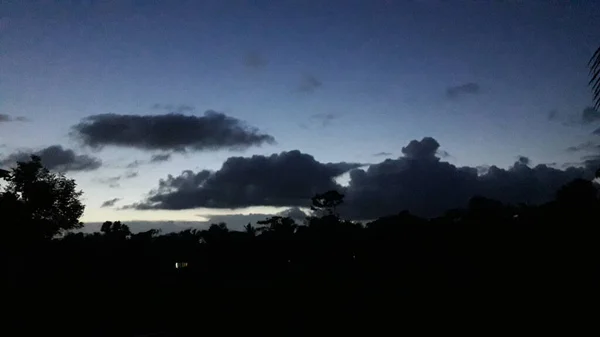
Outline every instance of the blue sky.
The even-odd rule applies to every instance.
[[[383,159],[372,154],[388,151],[394,159],[411,140],[431,136],[451,155],[443,160],[459,166],[495,165],[506,168],[513,164],[519,154],[529,157],[535,164],[576,162],[580,157],[564,149],[589,140],[589,127],[565,126],[591,104],[586,63],[600,41],[600,3],[593,1],[562,2],[546,1],[508,2],[472,1],[240,1],[3,1],[0,5],[0,114],[26,117],[29,122],[0,123],[0,154],[57,144],[101,158],[104,166],[97,171],[69,173],[84,191],[87,206],[83,221],[124,220],[194,220],[198,214],[216,214],[225,210],[194,209],[175,211],[119,210],[99,207],[105,199],[122,198],[122,204],[137,202],[167,174],[177,175],[184,170],[217,170],[229,156],[267,155],[296,149],[314,156],[317,161],[375,163]],[[107,147],[99,151],[80,146],[69,135],[72,126],[87,116],[107,113],[143,115],[163,114],[183,104],[195,108],[185,113],[200,115],[211,109],[243,121],[276,139],[277,143],[248,148],[244,152],[225,150],[173,154],[172,161],[140,167],[138,176],[112,188],[98,181],[127,171],[126,165],[134,160],[147,160],[151,154],[140,149]],[[459,90],[455,98],[446,95],[449,88],[473,84],[478,90]],[[558,111],[554,121],[548,119],[550,111]]]

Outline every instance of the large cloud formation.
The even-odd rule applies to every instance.
[[[102,165],[101,160],[92,156],[76,154],[73,150],[64,148],[60,145],[53,145],[37,151],[19,151],[11,154],[4,158],[0,159],[0,167],[8,167],[16,165],[17,162],[24,161],[29,161],[32,155],[39,156],[43,165],[49,170],[61,172],[76,171],[89,171],[97,169]]]
[[[422,216],[437,216],[450,209],[465,206],[470,198],[476,195],[485,196],[509,203],[540,203],[552,199],[558,188],[571,180],[585,175],[584,169],[570,168],[565,171],[555,169],[545,165],[538,165],[532,168],[528,166],[529,158],[519,158],[510,169],[502,169],[492,165],[483,172],[474,167],[457,167],[449,163],[441,161],[436,155],[439,144],[432,138],[427,137],[420,141],[412,141],[402,149],[404,156],[394,160],[388,159],[381,163],[372,165],[367,170],[357,169],[350,172],[350,184],[346,189],[346,205],[343,210],[348,217],[359,219],[368,219],[398,212],[405,209]]]
[[[278,155],[229,158],[218,171],[185,172],[178,176],[171,176],[159,182],[159,186],[147,199],[133,207],[140,209],[182,209],[202,207],[229,208],[264,205],[305,207],[315,193],[336,189],[346,195],[345,205],[339,209],[344,216],[354,219],[370,219],[407,210],[422,216],[437,216],[449,209],[466,206],[471,196],[480,195],[511,203],[540,203],[552,199],[559,187],[576,178],[585,176],[588,172],[583,168],[555,169],[543,164],[531,168],[529,158],[519,158],[508,170],[492,166],[483,171],[475,167],[458,167],[443,161],[438,156],[440,144],[429,136],[419,141],[414,140],[402,149],[403,156],[396,159],[387,159],[380,163],[371,165],[366,169],[359,169],[360,164],[348,163],[320,163],[311,156],[298,151],[284,152]],[[333,178],[350,170],[349,186],[340,186]]]
[[[194,151],[228,149],[242,149],[276,141],[271,135],[260,133],[256,128],[250,127],[240,120],[215,111],[207,111],[203,116],[185,115],[178,113],[174,113],[155,115],[130,115],[108,114],[93,115],[84,119],[80,123],[73,126],[71,135],[90,147],[99,148],[106,146],[126,147],[147,150],[178,151]]]
[[[333,178],[362,165],[355,163],[320,163],[311,156],[296,150],[268,156],[234,157],[228,158],[219,170],[215,172],[204,170],[197,173],[186,171],[176,177],[169,175],[165,180],[160,180],[158,189],[152,192],[146,200],[133,207],[140,209],[184,209],[201,207],[220,208],[234,208],[263,205],[282,206],[306,206],[314,194],[339,187]]]

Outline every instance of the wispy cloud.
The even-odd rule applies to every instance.
[[[19,122],[27,122],[30,120],[25,117],[19,116],[16,117],[4,114],[0,114],[0,123]]]
[[[250,52],[244,55],[243,63],[246,67],[250,68],[257,69],[265,67],[268,63],[268,62],[265,57],[261,54],[257,52]]]
[[[103,202],[100,207],[102,208],[113,207],[117,202],[121,200],[121,198],[112,198],[114,199],[110,199]]]
[[[163,104],[157,103],[151,106],[151,108],[155,110],[161,110],[167,113],[179,113],[179,114],[192,112],[196,109],[193,106],[185,104],[180,104],[176,105],[172,104]]]
[[[313,114],[310,119],[314,122],[318,123],[321,127],[326,127],[331,125],[333,121],[339,118],[339,115],[334,114],[330,113],[320,113],[316,114]]]
[[[466,83],[459,85],[451,86],[446,89],[446,98],[453,99],[458,98],[462,96],[479,94],[481,90],[481,86],[479,84],[472,82],[468,82],[470,83]]]
[[[323,83],[317,78],[313,75],[304,75],[301,79],[298,88],[299,91],[307,93],[311,93],[321,87]]]

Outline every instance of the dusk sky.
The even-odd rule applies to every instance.
[[[366,219],[407,208],[419,214],[433,215],[450,206],[459,206],[472,193],[482,193],[509,202],[545,200],[550,189],[571,178],[588,174],[599,157],[600,113],[593,109],[586,64],[600,43],[600,1],[461,1],[409,0],[254,1],[244,0],[185,1],[87,1],[0,1],[0,166],[7,168],[30,153],[40,154],[46,166],[75,179],[84,193],[84,222],[145,220],[204,221],[226,218],[228,214],[271,213],[306,204],[313,193],[335,188],[344,190],[349,203],[347,215],[357,219]]]

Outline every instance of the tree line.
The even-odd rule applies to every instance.
[[[422,303],[427,298],[458,298],[475,300],[482,296],[490,301],[523,296],[557,300],[571,294],[587,297],[597,290],[600,273],[598,258],[600,203],[597,186],[591,181],[578,179],[562,187],[551,202],[540,205],[510,205],[475,195],[465,209],[450,210],[440,217],[424,219],[403,211],[365,223],[342,219],[336,210],[345,197],[336,191],[327,191],[312,198],[312,213],[302,224],[286,216],[274,216],[247,226],[241,231],[230,230],[225,223],[212,224],[208,229],[189,229],[173,233],[163,233],[155,229],[134,234],[123,222],[104,222],[99,232],[88,234],[72,231],[83,226],[79,220],[84,208],[74,181],[44,168],[39,158],[33,156],[30,162],[20,162],[13,170],[0,172],[5,183],[0,196],[0,213],[2,217],[1,256],[5,274],[4,287],[13,293],[26,294],[43,303],[69,302],[75,308],[111,308],[111,314],[102,318],[108,326],[144,331],[166,326],[190,326],[187,320],[201,312],[207,317],[205,324],[213,326],[220,318],[247,314],[251,306],[269,304],[262,312],[279,317],[278,321],[285,320],[286,314],[303,315],[308,307],[313,314],[331,306],[336,314],[358,315],[371,306],[385,306],[398,301],[405,303]],[[190,303],[196,303],[190,311],[177,309],[187,308]]]

